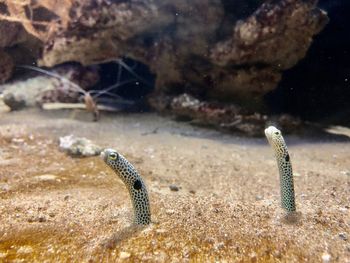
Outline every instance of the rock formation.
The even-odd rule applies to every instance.
[[[19,43],[26,47],[34,38],[40,40],[33,53],[40,65],[50,67],[68,61],[78,62],[87,65],[109,61],[126,56],[147,64],[157,76],[156,91],[170,94],[187,92],[206,99],[218,98],[233,101],[249,101],[253,98],[258,99],[267,92],[275,88],[280,80],[282,71],[295,65],[305,54],[312,41],[312,37],[322,29],[328,20],[326,14],[316,7],[316,0],[291,0],[267,1],[260,5],[261,1],[224,1],[216,0],[168,1],[160,0],[116,1],[66,0],[58,5],[55,1],[39,0],[35,3],[24,1],[3,1],[0,28],[1,35],[6,37],[0,41],[0,47],[7,49]],[[8,78],[6,74],[2,81]]]

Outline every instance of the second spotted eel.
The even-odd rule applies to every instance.
[[[151,214],[150,209],[149,198],[147,190],[145,184],[137,171],[130,162],[127,161],[126,158],[113,149],[105,149],[101,154],[102,158],[108,166],[114,170],[114,171],[125,184],[129,192],[132,202],[134,213],[134,222],[138,225],[146,225],[151,223]]]
[[[287,147],[281,132],[276,128],[273,125],[265,129],[265,134],[268,140],[268,141],[272,148],[276,157],[278,166],[280,178],[280,184],[281,198],[282,208],[286,210],[289,214],[296,211],[295,197],[293,177],[292,167],[290,158]]]

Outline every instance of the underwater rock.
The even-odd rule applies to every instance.
[[[291,67],[303,58],[311,43],[314,35],[321,31],[327,21],[327,15],[316,6],[317,0],[291,0],[269,1],[261,4],[262,1],[237,1],[206,0],[154,1],[146,0],[126,2],[118,1],[66,0],[60,6],[43,0],[36,4],[16,3],[4,0],[10,15],[24,19],[21,23],[27,32],[41,41],[42,54],[37,58],[40,65],[49,67],[68,61],[75,61],[87,65],[110,61],[126,56],[146,64],[156,75],[156,91],[152,96],[160,96],[164,94],[180,94],[184,92],[207,99],[217,99],[229,102],[238,102],[256,109],[261,107],[263,95],[276,87],[281,78],[282,71]],[[35,21],[28,23],[24,10],[31,9]],[[35,23],[39,23],[42,27],[34,27]]]
[[[54,89],[54,83],[58,83],[58,80],[52,79],[45,77],[38,77],[30,79],[24,81],[20,81],[9,84],[2,85],[0,88],[3,92],[3,100],[6,105],[12,110],[19,110],[25,107],[31,107],[36,105],[38,100],[43,93],[49,90]]]
[[[102,148],[96,145],[89,140],[85,138],[80,138],[73,135],[67,135],[69,136],[60,137],[59,140],[59,146],[60,150],[62,150],[68,153],[69,155],[77,157],[82,157],[95,156],[100,154],[102,149]]]
[[[257,113],[251,113],[243,108],[233,104],[226,104],[214,102],[202,101],[186,93],[178,96],[166,96],[162,102],[158,96],[157,100],[150,100],[151,105],[155,108],[160,107],[163,112],[173,113],[181,119],[188,119],[195,123],[202,125],[211,126],[221,129],[242,133],[247,136],[261,136],[264,129],[267,123],[273,123],[284,129],[285,134],[286,133],[294,132],[301,128],[303,124],[302,121],[297,118],[285,114],[275,117],[269,118],[265,115]]]
[[[28,39],[28,34],[20,24],[21,23],[16,23],[4,20],[1,16],[0,23],[0,33],[1,37],[0,40],[0,48],[10,47],[26,42]],[[0,5],[0,11],[2,10],[1,7],[1,2]]]
[[[13,83],[0,86],[0,89],[3,90],[3,100],[6,105],[12,110],[19,110],[25,107],[32,107],[37,105],[43,95],[47,92],[55,89],[56,86],[59,86],[59,80],[51,78],[45,77],[40,76],[23,81],[18,81]]]
[[[13,75],[14,69],[15,64],[20,63],[33,63],[33,57],[38,57],[39,53],[39,49],[41,48],[41,43],[37,41],[34,37],[27,33],[27,32],[20,23],[16,22],[19,19],[14,17],[8,19],[8,21],[4,18],[8,17],[3,15],[3,11],[4,7],[2,3],[0,3],[0,71],[0,84],[4,83]],[[15,5],[13,2],[11,5]],[[24,24],[30,24],[29,22]]]
[[[0,84],[5,83],[12,75],[14,67],[14,63],[12,59],[8,54],[3,51],[0,50]]]
[[[83,94],[80,90],[77,90],[74,86],[69,84],[70,81],[77,85],[84,90],[87,90],[93,86],[99,81],[99,77],[98,73],[96,69],[92,67],[84,67],[77,65],[63,65],[53,68],[51,72],[63,77],[68,81],[55,79],[57,80],[53,83],[55,83],[54,88],[43,92],[38,100],[38,104],[40,105],[51,102],[72,103],[79,102],[79,100]]]
[[[233,29],[232,37],[227,40],[217,43],[211,51],[211,57],[214,63],[225,66],[230,64],[237,65],[254,65],[259,64],[274,67],[280,71],[294,66],[300,59],[304,57],[312,41],[312,37],[321,31],[327,23],[328,19],[326,13],[315,6],[317,1],[282,0],[280,1],[268,1],[265,3],[248,18],[237,22]]]
[[[19,110],[25,107],[29,107],[40,106],[47,102],[77,102],[82,95],[80,91],[75,89],[68,81],[71,81],[83,88],[88,88],[95,84],[98,80],[98,73],[92,69],[87,68],[77,65],[65,65],[57,67],[50,71],[51,72],[62,77],[63,79],[54,78],[50,76],[43,75],[30,78],[26,80],[13,82],[8,84],[1,85],[0,88],[3,92],[3,100],[6,105],[10,107],[11,110]]]
[[[26,107],[26,101],[22,94],[18,94],[18,93],[15,94],[11,92],[10,92],[3,94],[3,101],[12,111],[16,110],[20,110]]]

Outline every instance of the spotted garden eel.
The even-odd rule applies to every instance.
[[[148,225],[151,221],[151,214],[150,209],[149,198],[147,190],[145,185],[141,177],[137,171],[130,162],[128,162],[126,158],[113,149],[105,149],[101,154],[102,158],[105,162],[119,177],[124,183],[128,189],[131,199],[133,207],[134,213],[134,222],[138,225]]]
[[[281,204],[282,208],[286,210],[288,214],[290,214],[296,211],[295,197],[294,188],[292,167],[287,147],[281,132],[276,128],[273,125],[265,129],[265,133],[266,137],[274,152],[279,170],[280,182],[281,200]]]

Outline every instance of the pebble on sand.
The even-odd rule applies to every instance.
[[[50,174],[44,174],[42,175],[38,175],[33,178],[37,179],[39,181],[54,181],[57,177],[56,175]]]
[[[338,237],[339,235],[339,239],[340,238],[345,241],[347,241],[348,240],[347,235],[345,232],[343,233],[339,233]]]
[[[72,156],[81,157],[95,156],[100,154],[102,149],[102,148],[96,145],[89,140],[85,138],[80,137],[76,137],[73,135],[67,135],[69,136],[60,137],[59,140],[59,148],[67,153]]]
[[[173,185],[169,185],[170,190],[172,191],[176,191],[176,192],[180,190],[181,189],[177,186],[172,184]]]
[[[29,254],[33,252],[33,248],[30,246],[21,246],[17,251],[17,253],[22,254]]]
[[[325,252],[322,254],[322,261],[323,263],[327,263],[330,262],[331,258],[331,255],[329,253]]]
[[[132,255],[130,253],[122,251],[123,252],[120,252],[119,258],[122,259],[126,259],[130,257]]]

